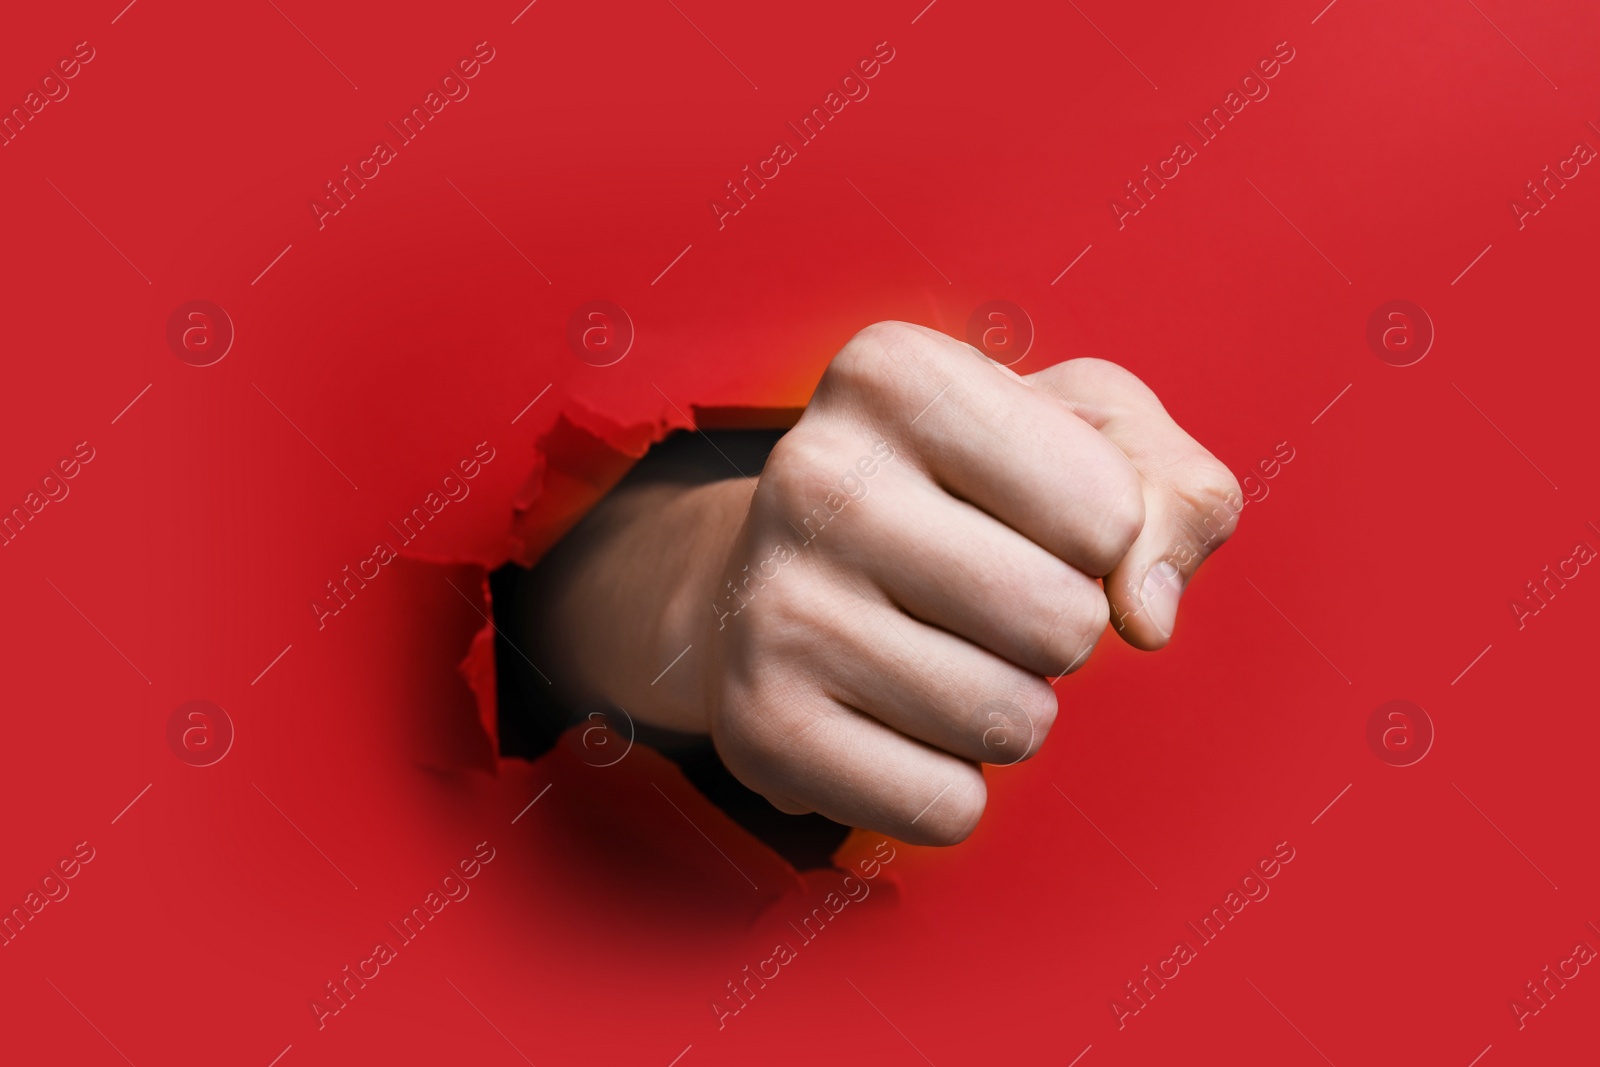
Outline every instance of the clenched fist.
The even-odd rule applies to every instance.
[[[968,836],[985,809],[981,763],[1017,763],[1043,745],[1058,710],[1051,682],[1083,665],[1108,624],[1137,648],[1159,649],[1171,635],[1182,589],[1202,560],[1231,534],[1243,502],[1231,472],[1173,422],[1149,388],[1113,363],[1071,360],[1023,378],[944,334],[904,323],[880,323],[861,332],[834,358],[799,423],[778,442],[758,479],[636,485],[611,495],[541,567],[558,567],[537,633],[571,700],[613,702],[643,722],[710,735],[731,773],[786,812],[812,811],[915,843],[952,844]]]

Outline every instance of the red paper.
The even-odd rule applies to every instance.
[[[73,1063],[974,1063],[1547,1064],[1591,1058],[1600,1001],[1600,865],[1594,853],[1592,648],[1600,614],[1592,343],[1598,14],[1581,3],[1121,5],[824,4],[212,4],[117,1],[9,11],[1,44],[0,178],[7,214],[0,594],[8,607],[0,990],[9,1009],[0,1059]],[[1058,684],[1064,714],[1036,760],[991,771],[989,813],[965,845],[936,851],[854,834],[831,871],[797,875],[642,746],[602,769],[562,745],[534,764],[496,759],[486,704],[485,569],[538,555],[669,429],[802,405],[830,356],[862,325],[898,317],[961,334],[989,300],[1021,308],[1033,340],[1017,371],[1089,354],[1122,362],[1246,482],[1241,531],[1187,590],[1173,646],[1152,656],[1107,640],[1086,668]]]

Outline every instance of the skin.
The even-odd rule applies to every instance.
[[[1080,667],[1109,625],[1138,649],[1159,650],[1171,637],[1182,589],[1202,561],[1232,533],[1243,502],[1231,472],[1173,422],[1152,392],[1130,373],[1104,360],[1074,359],[1023,378],[955,339],[922,327],[892,321],[863,329],[832,360],[802,418],[778,443],[758,480],[735,477],[706,485],[640,484],[612,493],[546,561],[544,583],[529,609],[529,634],[562,696],[576,705],[615,704],[643,723],[711,736],[729,771],[784,812],[813,812],[914,843],[957,844],[975,828],[987,800],[981,763],[1013,763],[1037,753],[1058,712],[1051,680]]]

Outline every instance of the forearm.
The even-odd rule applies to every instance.
[[[731,548],[754,489],[752,480],[735,477],[699,485],[668,481],[626,485],[613,492],[539,564],[535,586],[522,611],[533,659],[550,678],[562,701],[577,709],[610,703],[641,722],[682,732],[707,732],[702,668],[716,621],[712,607]]]

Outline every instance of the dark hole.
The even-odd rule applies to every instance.
[[[816,814],[793,816],[778,811],[763,797],[743,785],[725,768],[709,739],[635,725],[636,743],[649,745],[678,766],[688,780],[729,817],[800,870],[830,867],[833,852],[842,844],[850,828]],[[511,563],[489,574],[497,630],[495,645],[500,752],[503,757],[535,759],[549,751],[568,729],[586,729],[586,725],[573,725],[573,709],[557,706],[548,687],[507,635],[520,633],[520,625],[502,615],[521,601],[519,594],[533,572]],[[755,475],[782,431],[740,430],[673,434],[656,447],[628,474],[629,479],[645,478],[691,482],[718,480],[735,473]]]

